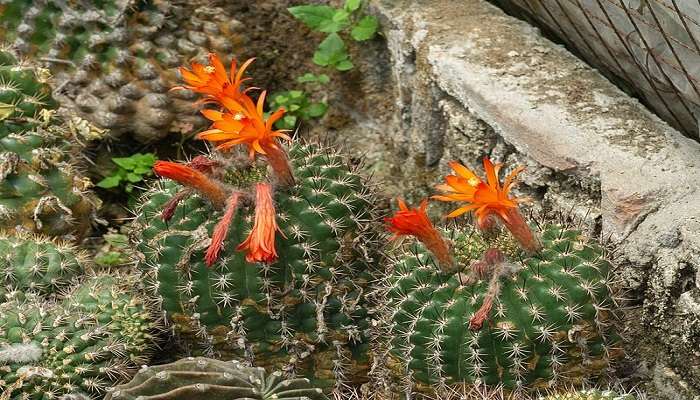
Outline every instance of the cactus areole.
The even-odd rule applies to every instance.
[[[294,143],[287,149],[278,139],[289,139],[283,132],[271,130],[272,123],[283,114],[283,110],[265,119],[261,101],[255,103],[240,88],[241,74],[228,79],[221,63],[213,56],[211,66],[192,65],[196,75],[184,74],[188,89],[207,94],[203,101],[221,106],[221,111],[207,109],[202,112],[213,121],[212,128],[200,134],[201,138],[218,143],[214,154],[196,157],[187,163],[159,162],[154,167],[155,173],[172,181],[162,181],[147,194],[138,214],[135,237],[142,256],[141,268],[146,274],[148,286],[184,346],[196,354],[246,357],[256,365],[303,374],[326,385],[352,377],[360,380],[365,375],[368,322],[365,295],[373,260],[372,249],[376,247],[371,228],[375,220],[372,193],[367,183],[342,156],[319,146]]]

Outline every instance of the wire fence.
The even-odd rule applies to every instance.
[[[519,12],[547,27],[569,45],[576,49],[589,63],[625,81],[653,109],[664,119],[690,137],[700,140],[699,124],[700,116],[700,0],[496,0],[511,9],[515,6]]]

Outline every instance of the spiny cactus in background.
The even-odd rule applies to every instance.
[[[5,295],[16,291],[33,293],[43,296],[59,294],[75,278],[85,273],[89,263],[87,255],[70,244],[50,240],[42,237],[20,234],[11,236],[0,232],[0,278],[2,282],[0,289],[0,299],[4,299]]]
[[[154,333],[159,327],[145,303],[125,290],[126,285],[135,283],[123,277],[99,276],[89,280],[67,295],[62,303],[56,304],[28,301],[12,301],[0,305],[0,391],[4,399],[46,399],[57,398],[68,394],[88,396],[95,399],[101,398],[107,388],[116,383],[129,379],[139,365],[148,361],[148,356],[155,347]]]
[[[635,396],[631,394],[621,394],[608,390],[603,391],[595,389],[591,389],[587,390],[583,390],[576,392],[570,392],[555,394],[540,398],[540,400],[636,400]]]
[[[129,0],[85,1],[68,3],[56,0],[33,1],[19,0],[7,0],[0,8],[0,39],[9,42],[23,55],[40,60],[51,69],[60,87],[60,99],[63,104],[79,111],[80,115],[116,136],[130,134],[139,141],[146,142],[162,138],[171,131],[190,131],[192,124],[202,124],[190,102],[192,94],[188,92],[167,93],[177,78],[176,66],[183,60],[204,55],[203,49],[224,53],[231,53],[241,40],[237,32],[242,24],[231,17],[233,5],[225,1],[139,1]]]
[[[166,398],[172,400],[235,400],[239,399],[262,400],[283,400],[288,399],[327,400],[321,389],[312,387],[306,378],[285,379],[279,370],[269,374],[262,368],[245,367],[236,361],[223,361],[205,358],[185,358],[172,363],[158,366],[144,366],[129,383],[111,389],[105,400],[152,400]]]
[[[192,72],[185,70],[186,88],[206,95],[206,101],[224,107],[225,111],[203,110],[204,115],[214,121],[212,129],[200,134],[201,138],[217,142],[219,152],[209,157],[199,156],[187,164],[159,161],[154,168],[156,174],[180,182],[184,188],[172,182],[163,182],[146,194],[144,203],[137,212],[134,237],[143,256],[141,266],[150,288],[176,333],[197,352],[207,354],[218,353],[227,358],[241,355],[256,365],[306,375],[325,388],[337,380],[365,379],[368,319],[365,297],[376,244],[374,240],[375,204],[369,183],[341,155],[315,145],[292,144],[288,154],[276,138],[288,138],[283,132],[272,130],[273,123],[285,112],[280,109],[267,118],[263,115],[264,92],[255,104],[241,87],[243,66],[237,73],[234,63],[230,76],[214,55],[210,66],[193,64]],[[225,153],[241,143],[247,147],[249,157],[236,151]]]
[[[90,228],[98,200],[89,193],[90,182],[77,171],[77,153],[84,134],[90,135],[95,132],[88,128],[86,132],[80,120],[63,121],[54,115],[56,103],[50,96],[51,90],[47,82],[48,76],[46,71],[20,62],[8,51],[0,50],[0,158],[0,229],[41,233],[51,236],[83,236]]]
[[[449,195],[436,196],[439,200],[464,201],[471,204],[450,213],[454,216],[476,209],[478,225],[490,232],[486,234],[471,228],[456,228],[448,231],[451,246],[427,218],[425,207],[410,209],[404,204],[396,215],[387,219],[389,229],[398,235],[415,235],[421,243],[397,249],[382,294],[387,300],[385,312],[390,340],[390,364],[409,389],[417,382],[419,390],[427,389],[425,385],[440,389],[455,383],[487,384],[517,391],[552,386],[566,382],[578,382],[601,374],[622,351],[616,346],[619,339],[612,325],[614,304],[608,278],[610,267],[602,248],[585,237],[581,231],[557,224],[547,224],[535,235],[517,210],[519,200],[509,196],[517,170],[501,185],[497,176],[500,165],[495,166],[485,159],[488,184],[459,164],[451,164],[458,175],[448,175],[447,184],[438,186]],[[491,232],[496,229],[497,218],[502,219],[512,236]]]

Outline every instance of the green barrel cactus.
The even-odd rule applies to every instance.
[[[451,237],[456,269],[445,273],[431,253],[420,243],[398,249],[383,294],[387,299],[386,316],[390,338],[390,360],[394,371],[408,382],[418,386],[463,383],[494,385],[513,390],[551,387],[558,383],[575,382],[600,374],[620,353],[617,336],[612,325],[614,304],[608,279],[610,266],[601,247],[587,239],[580,231],[553,224],[545,226],[538,236],[542,248],[529,255],[519,249],[513,239],[503,235],[486,240],[476,229],[456,228],[445,236]],[[500,248],[507,256],[495,256],[488,248]]]
[[[88,256],[73,245],[30,235],[9,235],[0,233],[0,278],[2,282],[0,289],[0,298],[17,291],[25,293],[29,292],[46,297],[55,295],[65,290],[72,280],[85,273],[89,264]]]
[[[28,301],[12,301],[0,305],[0,389],[5,399],[50,399],[72,394],[97,399],[113,384],[129,379],[138,367],[149,360],[148,356],[155,346],[154,333],[158,327],[148,306],[139,298],[132,295],[122,287],[129,283],[122,277],[101,276],[90,279],[70,293],[62,303],[56,304]]]
[[[540,398],[540,400],[636,400],[635,396],[631,394],[619,394],[613,391],[607,390],[589,389],[575,392],[570,392],[555,394]]]
[[[285,379],[279,370],[269,374],[262,368],[245,367],[235,360],[227,362],[208,358],[186,358],[169,364],[156,366],[144,366],[129,383],[111,388],[105,400],[154,400],[158,399],[185,400],[296,400],[300,399],[315,400],[328,400],[321,389],[311,386],[309,380],[304,378]]]
[[[172,130],[188,134],[194,125],[202,125],[202,120],[191,105],[192,92],[168,92],[178,78],[177,68],[182,61],[205,56],[207,50],[230,55],[241,43],[239,31],[242,24],[232,17],[235,4],[219,0],[211,1],[177,2],[120,0],[92,0],[67,3],[57,0],[36,1],[9,0],[0,5],[0,41],[7,41],[24,56],[39,60],[53,73],[58,84],[62,87],[60,99],[62,104],[103,129],[109,129],[112,136],[130,135],[138,141],[147,142],[163,138]]]
[[[40,233],[50,236],[81,237],[89,231],[98,201],[88,190],[92,184],[78,172],[77,153],[80,149],[80,131],[74,128],[72,123],[65,122],[55,116],[56,103],[52,98],[45,71],[20,62],[9,52],[0,50],[0,149],[0,229]]]
[[[234,214],[217,210],[201,194],[182,192],[180,186],[172,182],[162,183],[149,192],[137,214],[133,235],[143,256],[140,267],[145,274],[148,286],[174,331],[195,354],[218,354],[225,358],[245,357],[256,365],[291,372],[296,371],[325,385],[337,379],[363,379],[366,375],[369,320],[366,299],[376,249],[375,204],[367,181],[339,155],[314,145],[293,144],[289,154],[291,169],[297,181],[292,187],[277,187],[273,192],[278,229],[275,261],[264,263],[248,262],[250,255],[238,250],[253,226],[254,207],[249,199],[252,184],[269,179],[266,165],[259,161],[247,165],[227,158],[215,159],[216,167],[208,174],[220,177],[221,185],[241,194],[242,199]],[[227,240],[216,262],[209,267],[204,257],[215,227],[222,218],[231,220]],[[164,210],[171,211],[172,198],[181,201],[168,221],[162,220]]]

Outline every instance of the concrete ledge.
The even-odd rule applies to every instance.
[[[475,168],[484,153],[508,162],[524,162],[530,167],[524,180],[536,197],[555,206],[593,208],[591,219],[600,218],[603,235],[618,243],[623,260],[623,277],[642,307],[644,320],[632,329],[633,349],[649,345],[649,351],[639,350],[640,366],[632,374],[646,375],[651,386],[652,398],[685,399],[700,398],[700,195],[700,144],[680,134],[563,48],[541,37],[536,29],[506,15],[495,7],[480,0],[388,1],[375,1],[374,6],[383,19],[396,83],[398,131],[392,138],[401,151],[417,161],[412,169],[441,168],[448,160],[458,158]],[[676,370],[664,375],[667,364]],[[629,312],[636,319],[638,310]]]

